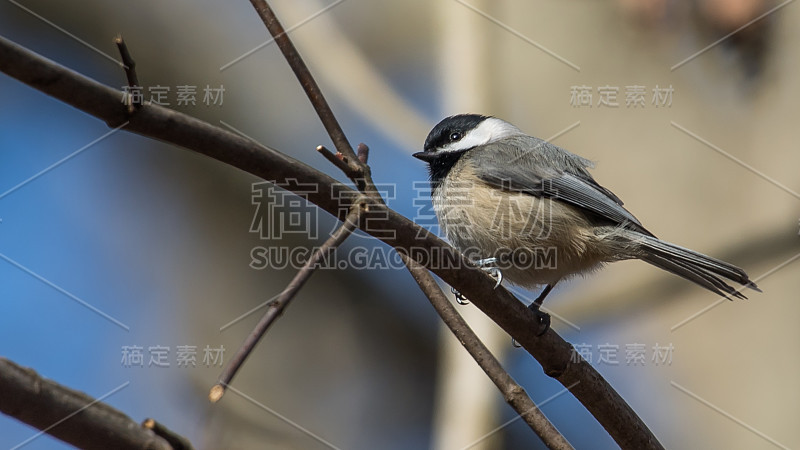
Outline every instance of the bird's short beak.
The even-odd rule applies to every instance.
[[[431,152],[418,152],[413,154],[412,155],[412,156],[421,160],[429,163],[433,161],[437,156],[435,153]]]

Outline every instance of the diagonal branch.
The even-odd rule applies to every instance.
[[[354,151],[323,94],[311,73],[272,9],[265,0],[250,0],[253,6],[277,44],[287,62],[292,69],[335,146],[337,155],[348,169],[343,171],[356,185],[358,190],[371,197],[376,202],[384,203],[372,180],[370,169]]]
[[[536,336],[538,321],[536,316],[502,286],[494,289],[495,281],[453,248],[423,228],[382,204],[370,204],[360,228],[397,250],[410,256],[467,297],[530,353],[542,366],[545,372],[566,387],[579,383],[569,391],[585,406],[622,448],[662,448],[652,433],[626,402],[590,364],[574,354],[572,346],[551,329],[540,337]],[[156,105],[144,105],[131,117],[121,102],[122,92],[77,73],[0,37],[0,70],[34,88],[102,120],[113,128],[128,122],[124,130],[167,142],[200,153],[274,183],[286,183],[289,177],[297,183],[315,183],[319,188],[313,193],[301,192],[308,200],[341,219],[359,194],[330,177],[286,155],[259,145],[233,133],[187,115]]]
[[[80,448],[149,449],[173,449],[166,440],[156,434],[150,429],[141,426],[122,412],[94,398],[44,378],[32,370],[21,367],[4,358],[0,358],[0,411],[42,431],[65,442]]]
[[[213,386],[209,395],[211,401],[216,402],[223,396],[226,389],[244,362],[271,325],[283,312],[295,296],[318,267],[319,262],[329,255],[331,250],[337,247],[357,228],[362,209],[366,209],[366,203],[362,201],[355,204],[343,222],[331,236],[312,255],[287,286],[275,300],[271,302],[265,314],[228,364],[220,376],[218,384]]]
[[[356,178],[363,176],[361,173],[362,169],[351,146],[330,107],[305,63],[271,8],[265,0],[251,0],[251,2],[297,77],[326,130],[333,141],[335,147],[347,160],[351,172],[346,175]]]
[[[574,449],[569,443],[534,403],[523,388],[507,373],[500,363],[473,331],[444,294],[428,271],[420,265],[406,256],[402,256],[404,262],[420,288],[427,296],[442,319],[455,336],[501,392],[506,400],[550,449]]]

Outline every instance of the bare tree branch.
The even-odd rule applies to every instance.
[[[123,413],[81,392],[76,391],[44,378],[32,370],[21,367],[7,359],[0,357],[0,412],[15,418],[52,436],[77,447],[91,449],[129,449],[168,450],[173,449],[166,440],[158,436],[151,430],[143,427]]]
[[[131,90],[128,94],[127,100],[128,102],[128,113],[131,114],[138,108],[141,103],[134,94],[133,89],[140,89],[138,78],[135,68],[136,64],[130,54],[127,46],[121,34],[116,37],[114,41],[122,58],[123,66],[126,75],[128,86]]]
[[[522,387],[506,372],[500,363],[478,337],[444,294],[428,271],[423,267],[406,256],[402,256],[404,262],[420,288],[427,296],[442,319],[459,341],[502,393],[506,401],[511,405],[542,440],[549,449],[573,449],[569,443],[533,402]]]
[[[123,67],[126,75],[128,86],[131,87],[139,86],[138,76],[135,70],[136,63],[132,58],[122,35],[118,35],[114,41],[120,53],[124,65]]]
[[[339,152],[335,154],[328,149],[322,145],[317,146],[317,151],[330,162],[338,168],[347,176],[352,179],[358,177],[358,173],[352,171],[351,167],[345,159],[346,157]]]
[[[540,337],[536,336],[538,321],[535,315],[503,287],[494,288],[495,281],[453,248],[423,228],[382,204],[370,204],[360,228],[423,265],[466,296],[539,361],[545,372],[566,387],[576,384],[570,391],[595,417],[622,448],[663,448],[649,429],[613,388],[554,331],[550,330]],[[121,101],[122,93],[57,64],[0,37],[0,71],[104,121],[113,128],[128,122],[124,130],[168,142],[208,156],[274,183],[285,183],[290,176],[300,183],[313,183],[320,188],[307,195],[308,200],[342,220],[358,194],[330,177],[294,159],[203,121],[156,105],[146,104],[129,116]]]
[[[362,201],[353,205],[352,209],[343,222],[331,236],[312,255],[286,287],[275,300],[270,303],[267,310],[262,318],[231,360],[220,376],[219,383],[212,387],[209,397],[212,402],[216,402],[223,396],[226,389],[241,366],[271,325],[282,313],[302,287],[318,267],[319,262],[329,255],[330,250],[337,247],[357,228],[362,209],[366,209],[366,202]]]
[[[338,152],[342,153],[349,160],[348,164],[354,172],[360,172],[362,168],[357,163],[356,155],[331,109],[310,72],[269,5],[263,0],[251,0],[251,2],[297,77],[324,126],[331,137]]]

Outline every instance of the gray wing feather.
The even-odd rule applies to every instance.
[[[502,189],[521,192],[531,195],[556,199],[579,207],[619,226],[653,237],[631,213],[624,208],[621,200],[609,190],[599,185],[585,169],[593,164],[585,159],[540,139],[528,136],[516,136],[496,143],[492,143],[470,152],[469,156],[473,163],[478,177],[483,181]],[[519,149],[530,149],[525,152]]]

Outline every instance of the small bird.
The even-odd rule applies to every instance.
[[[543,140],[527,135],[513,125],[498,118],[476,114],[462,114],[445,118],[434,127],[425,140],[424,151],[413,155],[429,164],[432,204],[446,237],[455,247],[482,267],[493,266],[491,270],[500,270],[501,278],[526,288],[546,286],[530,307],[547,326],[550,317],[538,310],[546,296],[560,280],[593,271],[610,262],[632,259],[639,259],[684,278],[722,296],[746,297],[722,279],[727,279],[761,292],[740,267],[658,239],[627,210],[616,195],[596,182],[586,169],[594,167],[592,162]]]

